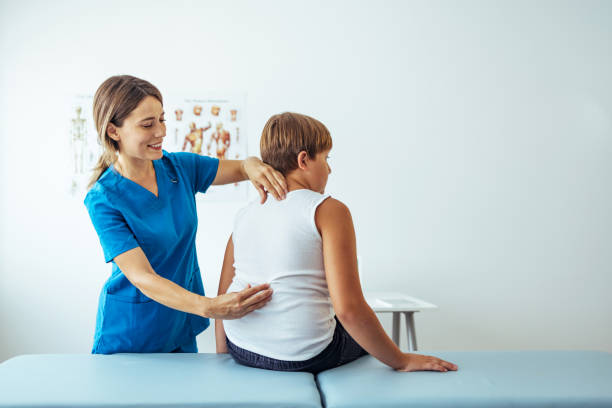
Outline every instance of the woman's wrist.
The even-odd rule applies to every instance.
[[[244,180],[249,180],[249,177],[247,169],[247,165],[248,165],[250,161],[251,161],[256,158],[252,156],[250,156],[241,161],[241,172]]]
[[[258,157],[254,156],[250,156],[241,161],[241,172],[244,178],[244,180],[248,180],[250,179],[249,174],[247,170],[247,167],[252,163],[257,164],[261,162],[261,161]]]
[[[246,171],[246,160],[249,158],[242,160],[240,164],[240,169],[243,179],[244,180],[248,180],[248,175]]]
[[[206,318],[211,318],[213,314],[214,300],[210,298],[205,296],[201,296],[200,299],[201,303],[200,310],[200,316]]]

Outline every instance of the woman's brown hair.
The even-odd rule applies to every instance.
[[[314,158],[316,154],[332,148],[332,140],[328,129],[319,121],[311,117],[297,113],[285,112],[271,117],[264,126],[260,143],[260,151],[263,161],[285,175],[298,167],[297,162],[297,155],[304,150],[310,158]]]
[[[103,151],[96,165],[93,169],[93,174],[88,185],[88,189],[92,187],[108,167],[116,161],[116,155],[119,150],[118,143],[108,136],[107,129],[109,123],[121,128],[125,119],[138,105],[146,96],[153,96],[163,105],[162,95],[156,87],[147,81],[128,75],[120,75],[111,77],[104,81],[96,91],[93,102],[93,117],[98,136],[98,143],[102,146]]]

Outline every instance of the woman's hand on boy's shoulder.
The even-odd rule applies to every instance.
[[[243,173],[245,177],[250,180],[260,195],[262,204],[266,201],[268,192],[272,194],[276,200],[281,200],[285,199],[288,191],[285,177],[278,171],[269,165],[264,163],[258,157],[249,157],[242,162]]]

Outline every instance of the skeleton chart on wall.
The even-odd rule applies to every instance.
[[[203,98],[190,98],[182,96],[171,95],[164,98],[164,107],[167,129],[162,148],[169,152],[178,152],[185,151],[217,158],[221,160],[230,159],[239,160],[247,157],[247,140],[242,131],[244,127],[244,117],[245,95]],[[93,97],[89,95],[78,95],[70,102],[69,120],[70,166],[71,170],[70,193],[74,195],[85,193],[88,181],[102,151],[97,139],[97,134],[93,120]],[[245,201],[248,195],[248,184],[243,182],[229,185],[212,187],[206,193],[206,198],[218,201]]]
[[[167,135],[162,146],[165,150],[174,152],[184,151],[217,158],[221,160],[240,160],[247,157],[247,140],[243,132],[244,126],[244,118],[245,94],[219,96],[215,95],[203,98],[192,98],[175,95],[164,96],[164,108],[167,127]],[[221,201],[243,201],[247,199],[248,186],[245,182],[228,185],[211,187],[206,193],[206,198]]]
[[[94,126],[92,108],[93,96],[89,95],[77,95],[71,100],[68,113],[69,117],[68,124],[68,140],[70,147],[70,158],[69,162],[71,178],[69,190],[72,195],[77,195],[86,191],[87,184],[92,174],[92,169],[96,164],[101,152],[101,148],[97,141],[97,134]]]

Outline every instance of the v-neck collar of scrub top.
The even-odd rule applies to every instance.
[[[120,184],[128,185],[132,187],[124,187],[133,190],[139,191],[150,199],[157,203],[162,195],[163,186],[162,188],[163,183],[160,183],[160,172],[164,172],[163,171],[161,163],[156,163],[163,160],[163,156],[162,159],[154,160],[152,161],[154,168],[155,175],[157,187],[157,195],[140,184],[132,180],[125,177],[119,173],[113,163],[109,167],[116,176],[119,183]]]

